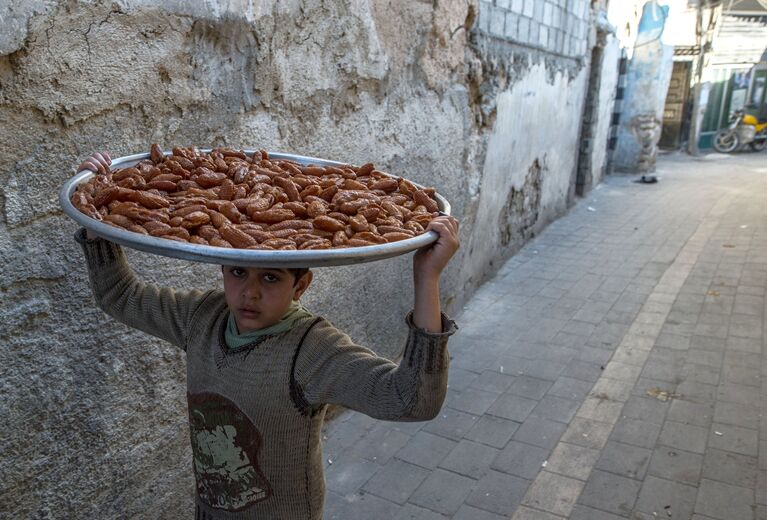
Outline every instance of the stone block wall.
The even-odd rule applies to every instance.
[[[590,15],[589,0],[480,0],[479,30],[491,36],[559,55],[570,57],[580,57],[586,55],[591,24]]]

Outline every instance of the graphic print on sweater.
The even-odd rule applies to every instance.
[[[273,495],[271,487],[258,465],[258,453],[261,447],[261,434],[245,414],[230,400],[218,394],[210,393],[187,394],[189,408],[191,440],[198,497],[211,507],[233,512],[241,511]]]

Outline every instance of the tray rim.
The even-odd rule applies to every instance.
[[[59,190],[59,202],[65,214],[77,223],[105,239],[130,248],[149,253],[189,261],[222,265],[234,265],[244,267],[280,267],[287,268],[336,266],[370,262],[406,254],[433,243],[438,237],[437,233],[430,231],[416,237],[392,243],[350,248],[321,250],[263,250],[231,249],[180,242],[144,235],[121,229],[91,218],[77,210],[71,202],[71,197],[78,185],[94,177],[95,173],[89,170],[83,170],[66,181]],[[311,164],[322,166],[347,166],[349,163],[287,153],[267,151],[270,158],[290,160],[306,165]],[[129,167],[149,157],[150,153],[138,153],[112,159],[111,168]],[[450,215],[450,203],[440,193],[434,193],[442,214]],[[259,152],[255,149],[240,149],[248,155]],[[199,152],[208,153],[216,148],[198,148]],[[164,151],[165,156],[173,155],[171,151]],[[391,177],[396,176],[382,172]],[[412,183],[421,188],[420,184]]]

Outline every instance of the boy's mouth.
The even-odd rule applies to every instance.
[[[242,317],[247,318],[255,318],[259,316],[260,314],[261,313],[255,310],[245,308],[241,308],[240,311]]]

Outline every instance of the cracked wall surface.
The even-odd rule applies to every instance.
[[[94,150],[109,150],[114,157],[147,150],[150,143],[270,149],[355,163],[374,161],[381,169],[439,188],[462,221],[462,248],[443,276],[443,303],[454,315],[479,284],[541,227],[564,211],[570,202],[587,66],[577,60],[554,58],[540,52],[493,45],[474,34],[478,0],[383,2],[368,0],[211,0],[204,3],[170,0],[12,1],[0,10],[0,263],[0,395],[9,406],[1,406],[0,511],[16,518],[179,518],[179,511],[191,511],[193,485],[186,414],[184,355],[169,345],[122,326],[100,312],[93,302],[79,249],[72,236],[77,226],[61,213],[56,191],[74,172],[73,166]],[[405,339],[404,316],[413,303],[409,256],[369,264],[318,269],[304,303],[383,355],[397,357]],[[127,251],[131,263],[144,280],[185,288],[220,285],[220,268]]]
[[[588,61],[556,58],[541,52],[524,48],[480,33],[475,36],[474,45],[481,58],[482,70],[471,91],[475,94],[476,120],[490,130],[484,135],[482,169],[476,185],[470,184],[474,194],[470,204],[475,216],[471,233],[463,243],[465,256],[460,277],[465,288],[470,291],[489,278],[505,260],[551,221],[564,213],[573,201],[581,122],[588,83]]]

